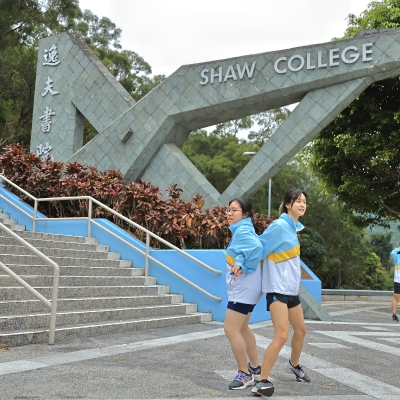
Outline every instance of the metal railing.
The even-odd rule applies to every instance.
[[[2,230],[28,249],[46,263],[53,267],[54,271],[53,280],[52,301],[51,302],[36,290],[4,264],[0,260],[0,266],[4,271],[18,282],[22,286],[37,298],[45,305],[51,309],[50,316],[49,340],[49,344],[54,344],[57,307],[59,281],[60,269],[59,265],[15,233],[0,222],[0,227]]]
[[[210,298],[217,301],[222,301],[221,297],[215,296],[205,290],[181,275],[150,255],[150,239],[153,238],[170,248],[174,250],[212,272],[220,275],[222,272],[213,268],[182,250],[155,234],[95,199],[90,196],[77,196],[49,198],[36,198],[5,177],[4,175],[0,174],[0,179],[6,182],[18,190],[31,199],[34,203],[34,207],[33,216],[4,197],[0,193],[0,197],[28,217],[33,220],[32,231],[36,233],[36,224],[38,221],[83,220],[87,220],[88,224],[88,237],[91,237],[91,228],[92,224],[98,227],[145,257],[145,276],[148,276],[149,261],[152,261],[205,295]],[[125,240],[94,220],[92,216],[93,204],[97,205],[135,228],[140,230],[146,234],[145,251],[144,251]],[[66,201],[67,200],[88,200],[88,217],[71,217],[49,218],[37,218],[38,202]]]

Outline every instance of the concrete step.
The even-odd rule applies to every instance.
[[[59,298],[90,297],[102,297],[136,295],[146,295],[165,294],[169,289],[169,287],[156,285],[142,286],[135,286],[112,286],[84,287],[75,287],[71,286],[67,287],[59,287],[58,294]],[[5,300],[23,300],[34,299],[35,297],[23,287],[0,287],[0,299]],[[47,299],[51,299],[52,293],[52,287],[35,287],[35,289]]]
[[[11,219],[9,215],[10,214],[0,213],[0,222],[4,224],[13,225],[17,224],[19,222],[15,219]]]
[[[98,267],[103,267],[126,268],[132,266],[132,260],[109,260],[88,258],[68,257],[52,257],[50,258],[60,266],[75,266]],[[45,265],[45,263],[38,257],[34,255],[1,254],[0,259],[5,265],[11,264],[34,265],[40,264]]]
[[[56,248],[80,250],[107,252],[109,251],[109,246],[104,244],[96,244],[92,243],[76,242],[53,240],[26,238],[24,237],[25,240],[33,246],[35,247]],[[2,232],[0,229],[0,244],[7,245],[16,245],[15,239],[8,235],[2,236]]]
[[[90,238],[83,236],[78,236],[64,235],[44,233],[36,232],[25,231],[15,232],[25,240],[29,241],[29,239],[49,240],[58,242],[62,243],[63,242],[79,243],[94,244],[98,244],[98,238]]]
[[[60,275],[63,276],[140,276],[144,275],[144,268],[135,268],[129,267],[125,268],[115,267],[95,267],[73,266],[60,266]],[[8,264],[6,265],[14,272],[19,275],[53,275],[53,269],[51,266],[39,265],[22,265]]]
[[[156,277],[144,277],[144,268],[133,268],[131,260],[120,260],[120,253],[110,252],[108,245],[99,245],[97,238],[27,232],[24,227],[0,211],[0,219],[19,235],[60,265],[60,283],[58,295],[56,327],[56,342],[68,339],[177,325],[211,321],[211,313],[198,313],[196,304],[183,303],[183,296],[178,294],[169,294],[169,286],[157,285]],[[33,343],[48,343],[48,335],[50,316],[50,310],[13,279],[0,270],[0,347],[8,347]],[[50,301],[52,296],[53,268],[47,265],[23,246],[16,244],[14,239],[0,229],[0,260]]]
[[[101,308],[111,308],[132,307],[158,305],[176,304],[183,302],[183,296],[174,294],[164,294],[160,295],[155,295],[120,296],[112,297],[69,298],[59,298],[57,304],[57,311],[86,310]],[[37,299],[33,300],[13,300],[0,302],[0,316],[49,312],[47,311],[50,310]]]
[[[169,326],[183,325],[202,322],[202,313],[196,313],[177,316],[160,317],[152,318],[143,318],[135,320],[120,321],[116,321],[104,323],[92,324],[86,324],[68,327],[56,328],[55,341],[57,342],[78,337],[85,337],[115,333],[147,329],[159,328]],[[12,332],[0,334],[0,347],[8,347],[38,343],[48,343],[48,330],[33,329],[25,332]],[[208,314],[204,316],[208,319]]]
[[[60,276],[59,281],[59,286],[121,286],[156,285],[156,277],[148,276],[149,277],[141,276],[75,276]],[[34,287],[47,286],[52,286],[53,282],[53,276],[43,276],[21,275],[19,276],[30,285]],[[13,286],[20,287],[13,278],[8,275],[0,275],[0,287],[11,287]]]
[[[62,257],[69,258],[67,257],[80,258],[92,258],[106,260],[120,260],[120,252],[99,251],[86,249],[79,250],[72,247],[68,248],[50,248],[44,247],[42,243],[41,246],[36,246],[37,249],[50,258],[58,257]],[[30,255],[34,254],[26,247],[21,245],[7,245],[0,243],[0,254]]]
[[[145,306],[126,308],[103,309],[62,312],[58,312],[56,322],[57,327],[85,324],[137,319],[149,317],[147,318],[174,316],[187,313],[187,306],[184,304],[168,304],[170,305]],[[13,315],[0,317],[0,331],[6,331],[10,332],[22,330],[41,329],[48,329],[50,322],[50,313],[42,313],[41,314]]]
[[[14,220],[5,220],[1,221],[5,226],[14,231],[25,231],[26,227],[23,225],[21,225],[13,223]]]

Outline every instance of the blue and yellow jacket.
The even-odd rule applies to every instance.
[[[400,283],[400,248],[395,248],[390,254],[394,262],[394,282]]]
[[[300,244],[296,233],[305,227],[299,222],[295,222],[287,213],[282,213],[279,219],[273,221],[263,233],[259,237],[263,247],[262,288],[263,292],[270,293],[278,293],[288,295],[298,295],[300,284],[301,273],[300,256]]]
[[[260,260],[262,259],[263,249],[257,234],[255,232],[252,222],[250,218],[245,218],[231,225],[229,228],[232,233],[232,238],[226,250],[226,280],[228,296],[229,301],[247,304],[257,304],[262,295],[261,286],[261,271]],[[234,278],[231,274],[231,267],[235,265],[242,267],[242,274]]]

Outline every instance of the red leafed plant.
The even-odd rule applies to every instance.
[[[0,157],[0,167],[7,178],[37,198],[49,198],[83,196],[90,196],[181,249],[220,249],[225,248],[230,239],[230,232],[228,228],[224,206],[203,210],[204,200],[198,193],[188,201],[184,201],[181,197],[182,190],[175,184],[166,189],[168,197],[162,196],[159,188],[147,182],[131,182],[126,184],[123,174],[118,170],[111,170],[100,172],[93,166],[82,165],[76,162],[72,163],[52,162],[49,157],[43,161],[35,155],[27,151],[19,144],[12,144],[5,147]],[[85,217],[88,212],[88,200],[55,201],[49,202],[39,202],[39,211],[49,217]],[[108,219],[127,231],[140,240],[145,240],[145,233],[100,207],[94,206],[93,217]],[[273,219],[260,214],[255,214],[254,221],[256,232],[260,235]],[[8,189],[32,205],[32,200],[7,184]],[[151,245],[157,249],[165,246],[152,238]]]

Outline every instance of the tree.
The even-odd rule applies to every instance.
[[[220,126],[208,134],[206,130],[198,130],[191,133],[182,148],[183,152],[219,192],[222,193],[239,173],[250,159],[242,154],[247,151],[256,151],[260,148],[254,144],[250,144],[243,140],[239,139],[233,134],[227,134]]]
[[[257,126],[257,130],[251,130],[248,136],[248,140],[257,144],[261,146],[269,139],[272,134],[286,118],[290,115],[291,111],[286,107],[274,109],[268,111],[253,115],[252,118],[253,125]]]
[[[282,108],[256,114],[216,125],[214,130],[209,133],[205,130],[198,130],[191,133],[182,148],[183,152],[206,177],[221,194],[251,159],[243,156],[243,152],[257,152],[274,131],[287,117],[291,113],[287,107]],[[268,186],[266,184],[250,199],[255,210],[266,213],[267,209]],[[286,189],[280,190],[281,183],[276,182],[279,191],[272,190],[273,200],[276,212],[279,207],[281,197]],[[248,140],[238,139],[239,133],[248,132]],[[253,126],[258,130],[250,130]]]
[[[326,247],[324,238],[316,231],[310,228],[306,227],[301,233],[301,258],[304,263],[319,277],[325,276],[328,271],[325,258],[326,252]]]
[[[34,0],[1,0],[0,7],[1,11],[0,16],[0,144],[13,141],[19,141],[28,145],[30,136],[35,79],[36,78],[37,40],[51,33],[69,29],[73,23],[74,19],[79,15],[78,1],[72,0],[44,0],[40,1]]]
[[[399,219],[400,213],[399,201],[400,189],[400,81],[398,77],[374,83],[368,88],[321,132],[309,147],[311,169],[323,184],[325,192],[333,195],[344,204],[343,210],[359,226],[364,227],[374,223],[387,225],[390,221]],[[400,26],[400,0],[384,0],[380,2],[371,2],[361,16],[349,15],[349,26],[344,37],[352,37],[362,29],[396,28]]]
[[[89,10],[82,11],[70,31],[83,39],[93,52],[107,68],[111,73],[132,96],[137,101],[166,78],[164,75],[148,76],[152,73],[151,66],[140,55],[133,51],[129,50],[122,50],[120,39],[122,31],[107,17],[100,18],[95,15]]]
[[[82,38],[96,55],[132,96],[137,101],[166,78],[162,75],[151,77],[151,66],[135,52],[128,50],[122,50],[120,43],[121,30],[107,17],[99,18],[88,10],[82,11],[77,0],[0,0],[1,9],[0,18],[0,144],[19,142],[29,146],[31,132],[34,89],[36,77],[37,47],[39,39],[54,34],[62,32],[69,32]],[[89,124],[85,125],[85,142],[97,134]]]
[[[321,280],[324,288],[373,288],[386,289],[385,280],[389,274],[382,269],[369,243],[363,243],[364,232],[350,224],[343,218],[340,203],[334,197],[321,194],[321,189],[317,180],[309,175],[306,154],[302,153],[285,165],[272,179],[271,216],[278,216],[278,210],[284,193],[290,187],[301,187],[309,193],[307,211],[301,221],[307,227],[301,234],[301,256],[303,260]],[[201,130],[191,133],[182,150],[211,183],[221,192],[225,189],[250,159],[243,156],[243,151],[256,151],[260,148],[253,143],[236,138],[234,125],[232,123],[232,135],[227,127],[217,129],[209,133],[205,130]],[[250,198],[253,207],[256,212],[265,214],[267,210],[267,184]],[[364,261],[368,259],[368,272],[363,271],[367,268]]]
[[[391,250],[392,252],[392,246],[391,242],[392,238],[392,234],[390,232],[388,233],[376,234],[372,234],[369,238],[372,248],[375,254],[380,258],[381,264],[386,270],[390,272],[392,265],[392,261],[390,255]]]

